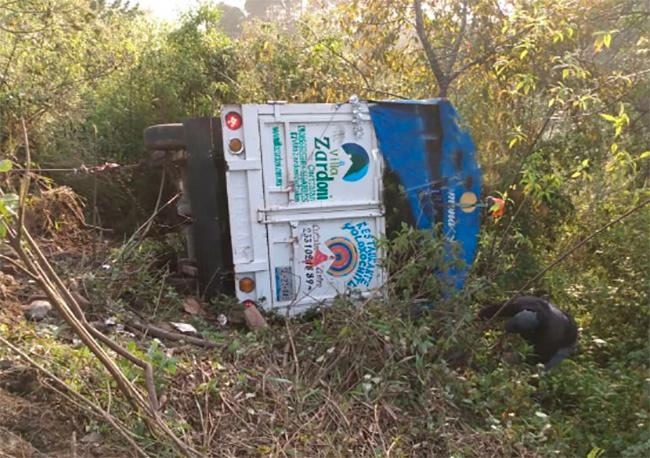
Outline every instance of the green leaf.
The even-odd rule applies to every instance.
[[[571,178],[577,178],[581,176],[581,171],[577,170],[579,171],[574,172],[571,176]]]
[[[7,172],[11,170],[13,166],[12,161],[8,159],[4,159],[0,161],[0,173],[5,172]]]
[[[600,116],[604,119],[610,122],[617,122],[616,116],[615,118],[614,116],[607,114],[601,113]]]
[[[5,195],[0,197],[0,213],[8,218],[11,214],[15,212],[18,206],[19,200],[18,195],[11,193]]]
[[[608,33],[604,35],[603,39],[603,43],[605,46],[605,47],[609,48],[611,44],[612,36],[610,33]]]
[[[650,151],[646,151],[642,153],[641,154],[639,158],[640,159],[644,159],[650,157]]]
[[[604,449],[602,449],[598,447],[593,447],[595,448],[591,449],[586,458],[598,458],[603,452],[604,454]]]
[[[594,48],[596,52],[600,52],[602,48],[603,44],[603,40],[601,36],[597,37],[594,44]]]

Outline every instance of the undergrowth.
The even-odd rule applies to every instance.
[[[156,367],[156,382],[168,423],[181,436],[208,456],[369,456],[534,457],[540,456],[639,457],[649,453],[647,344],[623,355],[619,350],[629,348],[629,342],[601,338],[583,329],[579,354],[548,373],[520,362],[529,350],[523,341],[480,328],[473,316],[486,298],[482,282],[470,283],[461,295],[447,295],[442,278],[429,273],[443,262],[440,241],[405,228],[386,245],[386,266],[393,272],[385,300],[361,302],[342,297],[332,306],[290,321],[273,319],[269,328],[255,334],[231,325],[221,329],[202,319],[183,316],[218,347],[208,350],[151,339],[124,329],[113,331],[113,337]],[[182,316],[181,298],[166,282],[171,241],[147,241],[117,261],[104,264],[85,276],[90,297],[117,314],[118,321],[128,321],[128,311],[134,309],[152,320]],[[152,441],[143,425],[129,415],[129,408],[116,394],[115,386],[90,353],[60,326],[23,324],[12,328],[3,325],[1,333],[37,355],[71,386],[122,418],[154,456],[172,456]],[[136,383],[143,383],[141,372],[124,360],[119,364]],[[227,301],[205,306],[210,314],[231,310],[235,303]],[[89,417],[87,429],[108,433],[108,427]]]

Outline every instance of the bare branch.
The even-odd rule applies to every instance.
[[[316,40],[316,43],[324,45],[330,53],[351,67],[363,80],[365,86],[364,90],[370,93],[374,93],[402,99],[407,99],[407,97],[394,93],[373,88],[371,85],[370,80],[366,73],[361,69],[357,63],[348,58],[342,53],[335,50],[324,40],[319,38],[307,22],[301,22],[302,25],[309,30]],[[307,45],[312,46],[308,42]]]
[[[456,62],[458,58],[458,55],[461,43],[465,35],[466,31],[468,12],[468,0],[463,0],[463,9],[460,29],[454,43],[448,62],[446,72],[447,75],[451,75]]]
[[[486,62],[496,54],[503,51],[512,45],[514,41],[524,35],[533,28],[533,26],[529,26],[513,36],[493,46],[492,48],[476,59],[466,64],[449,76],[449,81],[450,83],[466,71],[474,66],[482,64]]]
[[[415,12],[416,32],[421,42],[426,56],[439,86],[439,97],[446,97],[447,90],[449,85],[449,79],[442,69],[438,58],[427,36],[424,24],[422,9],[421,0],[414,0],[413,7]]]
[[[179,333],[171,332],[151,324],[142,322],[142,321],[136,319],[126,324],[127,328],[131,328],[142,333],[156,337],[176,341],[183,341],[188,343],[194,345],[206,348],[213,348],[218,346],[214,343],[201,338],[194,337]]]
[[[24,225],[25,203],[26,197],[29,189],[31,176],[30,178],[31,156],[28,135],[24,117],[21,116],[21,124],[26,158],[25,159],[25,173],[20,183],[20,190],[18,214],[17,239],[20,240]]]

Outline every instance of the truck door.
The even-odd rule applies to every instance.
[[[289,105],[258,105],[258,119],[264,188],[264,207],[257,210],[257,221],[266,227],[267,236],[271,296],[267,302],[273,308],[280,308],[293,313],[331,300],[337,295],[355,291],[365,294],[374,294],[382,284],[384,274],[379,265],[377,239],[385,233],[382,203],[382,162],[377,150],[376,138],[367,108],[359,104],[311,104]]]

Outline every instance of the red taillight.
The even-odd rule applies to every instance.
[[[236,130],[240,128],[242,125],[242,118],[240,114],[236,112],[230,112],[226,114],[225,119],[225,123],[228,128],[232,130]]]
[[[255,307],[255,302],[251,300],[245,300],[244,299],[243,304],[245,308]]]

